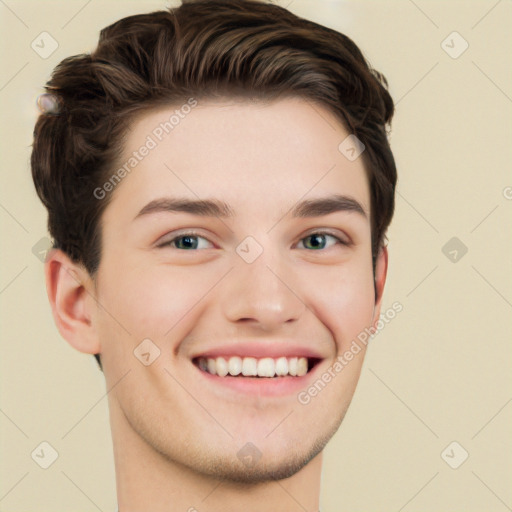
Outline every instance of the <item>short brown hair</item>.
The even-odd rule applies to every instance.
[[[102,30],[97,48],[91,53],[66,58],[57,66],[46,86],[47,92],[55,95],[58,108],[40,115],[35,126],[33,149],[31,157],[32,175],[38,195],[48,210],[48,226],[56,248],[60,248],[75,262],[83,264],[92,276],[99,266],[101,251],[101,216],[112,195],[99,201],[92,193],[112,174],[112,166],[120,154],[127,127],[135,114],[161,105],[183,102],[192,96],[198,99],[219,96],[248,96],[261,99],[275,99],[285,96],[296,96],[322,104],[335,114],[350,133],[355,135],[366,147],[362,155],[369,181],[371,200],[372,253],[374,262],[394,212],[394,195],[397,177],[395,163],[387,138],[386,126],[391,122],[394,108],[385,77],[371,67],[353,41],[341,33],[295,15],[280,6],[256,0],[200,0],[184,2],[180,7],[123,18]]]

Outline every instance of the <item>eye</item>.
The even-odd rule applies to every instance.
[[[182,250],[188,250],[205,249],[210,248],[211,244],[207,239],[192,232],[186,232],[188,233],[183,233],[169,240],[165,241],[158,245],[158,247],[169,247]]]
[[[328,239],[330,239],[335,242],[330,244],[335,246],[337,242],[342,245],[348,245],[348,243],[335,236],[328,233],[322,232],[316,232],[310,234],[302,239],[299,243],[303,243],[305,249],[310,249],[317,250],[326,248]],[[306,241],[306,243],[303,242]]]
[[[158,247],[169,247],[180,250],[196,250],[212,248],[213,244],[210,241],[194,232],[186,232],[174,237],[159,244]],[[316,251],[324,249],[337,244],[347,246],[349,243],[336,236],[326,232],[316,232],[308,235],[299,241],[299,244],[302,244],[302,248]]]

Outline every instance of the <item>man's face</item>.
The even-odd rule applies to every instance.
[[[351,162],[337,148],[349,134],[328,110],[300,99],[288,99],[268,104],[247,101],[201,102],[159,141],[154,132],[180,105],[146,114],[131,125],[120,166],[152,138],[156,143],[118,186],[102,218],[102,257],[96,280],[94,326],[101,343],[102,361],[109,393],[113,429],[124,430],[123,439],[140,439],[160,454],[198,472],[248,482],[292,475],[318,454],[338,428],[353,395],[363,361],[364,349],[305,405],[297,397],[324,375],[362,330],[373,324],[375,299],[372,267],[369,189],[361,157]],[[172,200],[212,200],[229,206],[230,217],[203,210],[208,215],[169,209]],[[310,209],[308,216],[294,215],[299,202],[336,197],[345,196],[349,209]],[[291,372],[300,374],[270,377],[212,375],[243,367],[248,374],[260,365],[261,372]],[[135,352],[145,361],[161,354],[147,367],[133,353],[143,340],[149,340]]]

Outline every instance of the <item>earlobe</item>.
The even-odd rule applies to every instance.
[[[373,317],[373,321],[374,327],[379,320],[383,293],[386,280],[388,264],[388,254],[387,247],[382,246],[379,251],[377,258],[375,272],[375,289],[376,293],[375,298],[375,303]]]
[[[92,354],[98,353],[102,350],[92,320],[95,301],[91,293],[92,287],[92,280],[88,273],[82,266],[72,262],[68,256],[60,250],[54,249],[49,252],[45,265],[45,273],[47,292],[55,323],[60,333],[73,347],[81,352]]]

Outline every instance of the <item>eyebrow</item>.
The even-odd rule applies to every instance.
[[[233,218],[235,214],[234,210],[225,202],[215,199],[201,199],[175,198],[167,197],[153,200],[143,207],[139,212],[135,218],[150,214],[161,212],[182,212],[205,217]],[[337,212],[354,212],[366,218],[368,217],[367,213],[361,204],[353,198],[343,195],[336,194],[321,198],[305,200],[298,203],[290,210],[292,217],[301,218],[322,216]]]

